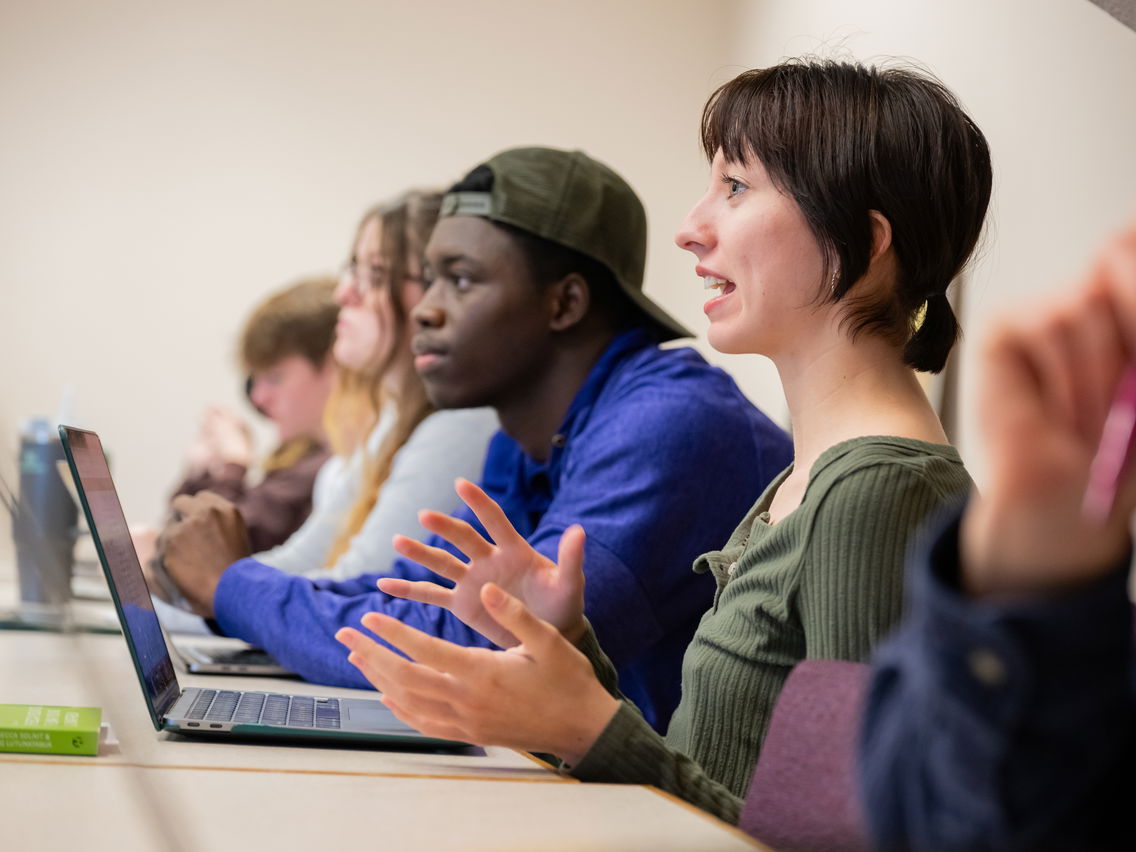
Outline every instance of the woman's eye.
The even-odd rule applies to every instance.
[[[455,288],[460,292],[464,292],[470,289],[472,285],[472,279],[468,276],[459,274],[455,274],[453,279]]]

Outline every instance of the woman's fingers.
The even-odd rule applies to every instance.
[[[353,628],[342,628],[335,637],[350,650],[348,661],[355,666],[382,692],[401,696],[404,704],[410,695],[439,705],[447,702],[453,691],[452,683],[446,676],[427,665],[423,665],[404,658]],[[370,627],[365,616],[364,625]]]
[[[428,530],[442,537],[471,559],[485,558],[493,553],[493,545],[466,521],[433,510],[422,510],[418,515],[420,523]]]
[[[459,720],[455,717],[453,722],[446,722],[434,717],[426,717],[400,702],[391,695],[383,695],[380,700],[397,718],[428,736],[468,743],[470,738],[458,724]]]
[[[384,693],[395,687],[398,682],[398,671],[406,661],[384,648],[369,637],[352,628],[345,627],[336,632],[335,639],[348,648],[348,661],[357,668],[377,690]]]
[[[482,603],[489,615],[502,627],[516,637],[525,648],[536,657],[555,649],[558,643],[566,644],[557,628],[536,616],[518,599],[492,583],[486,583],[481,590]]]
[[[497,544],[502,546],[508,542],[523,541],[523,537],[517,532],[501,507],[476,484],[468,480],[459,478],[455,484],[455,491],[472,511],[485,528],[489,535]]]
[[[407,654],[411,659],[440,673],[461,673],[467,671],[473,664],[472,650],[426,634],[384,614],[373,612],[363,615],[362,624],[395,647]],[[400,675],[407,670],[403,667],[390,667]]]
[[[583,574],[584,551],[586,538],[584,529],[580,525],[576,524],[569,527],[561,536],[558,547],[557,563],[561,572],[571,575],[578,575],[582,580]]]
[[[428,581],[410,581],[399,578],[384,577],[379,579],[377,583],[378,588],[385,593],[395,597],[414,601],[444,608],[451,609],[454,594],[452,590]]]
[[[411,538],[396,534],[392,539],[393,546],[397,552],[409,559],[426,567],[435,573],[456,583],[464,577],[468,569],[467,564],[443,549],[424,544]]]
[[[573,646],[577,645],[587,630],[587,623],[584,614],[584,594],[585,578],[583,570],[585,541],[586,537],[583,528],[577,524],[567,529],[561,537],[559,544],[557,561],[560,575],[558,579],[565,596],[565,602],[571,604],[572,609],[564,612],[564,617],[557,619],[556,625],[562,634]]]

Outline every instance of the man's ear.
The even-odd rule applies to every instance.
[[[549,287],[550,327],[552,331],[564,331],[580,323],[587,314],[590,304],[590,288],[585,278],[578,273],[572,272]]]

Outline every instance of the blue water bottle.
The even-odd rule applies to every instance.
[[[19,491],[16,514],[13,523],[21,601],[30,604],[62,605],[70,600],[74,542],[76,537],[77,507],[60,475],[58,465],[66,460],[59,437],[46,418],[33,418],[26,423],[21,433],[19,456]]]

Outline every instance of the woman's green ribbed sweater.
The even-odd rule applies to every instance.
[[[954,448],[905,438],[865,437],[843,442],[825,451],[813,466],[801,505],[779,522],[770,526],[767,508],[788,470],[773,481],[721,550],[700,556],[693,569],[712,572],[718,584],[712,608],[705,614],[685,655],[682,672],[682,697],[664,739],[654,732],[626,700],[598,740],[571,773],[583,780],[653,785],[735,823],[778,695],[793,665],[806,658],[862,660],[900,617],[905,555],[911,538],[927,516],[969,488],[971,482]],[[615,693],[615,672],[590,633],[581,645],[605,685]]]

